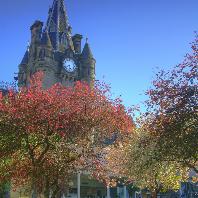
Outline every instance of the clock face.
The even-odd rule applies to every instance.
[[[74,71],[76,67],[75,63],[72,59],[66,58],[68,59],[65,59],[63,63],[63,67],[69,72],[73,72]]]

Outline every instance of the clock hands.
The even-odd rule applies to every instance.
[[[63,67],[69,72],[73,72],[74,71],[76,67],[74,61],[71,59],[65,59],[63,63]]]

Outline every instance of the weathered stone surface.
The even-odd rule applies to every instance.
[[[96,62],[91,51],[89,44],[88,45],[87,41],[82,52],[81,51],[81,47],[82,35],[78,34],[72,35],[72,29],[68,22],[68,18],[64,4],[62,0],[54,0],[53,5],[50,9],[48,18],[45,29],[43,27],[43,23],[37,20],[31,27],[31,42],[19,66],[18,83],[19,87],[24,86],[28,86],[30,77],[37,71],[43,71],[44,73],[43,87],[47,88],[58,82],[59,82],[66,86],[72,86],[76,80],[86,81],[90,84],[94,83],[95,77],[95,64]]]

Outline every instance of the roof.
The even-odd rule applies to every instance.
[[[29,53],[28,49],[27,49],[21,62],[21,64],[27,64],[29,60]]]

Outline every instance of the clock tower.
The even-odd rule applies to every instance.
[[[43,28],[43,22],[36,20],[30,29],[31,31],[31,41],[19,66],[18,83],[19,87],[24,86],[28,86],[30,77],[37,71],[44,71],[43,87],[47,88],[51,86],[56,83],[61,83],[66,86],[73,86],[76,81],[84,81],[91,85],[95,79],[95,64],[96,62],[91,51],[88,41],[87,40],[82,51],[81,46],[83,36],[79,34],[72,35],[72,29],[69,24],[67,14],[64,3],[64,0],[54,0],[51,8],[50,6],[47,22]]]

